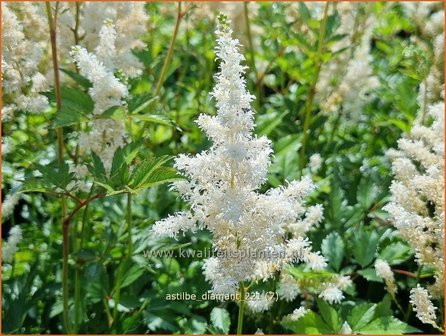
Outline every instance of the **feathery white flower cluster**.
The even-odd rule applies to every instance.
[[[408,137],[400,139],[398,143],[399,150],[391,150],[388,154],[392,159],[392,168],[395,178],[391,186],[392,201],[383,208],[390,214],[392,221],[402,237],[407,240],[415,251],[416,260],[420,266],[434,267],[435,273],[435,283],[429,287],[429,292],[437,299],[441,300],[444,296],[444,275],[443,271],[444,263],[444,220],[445,216],[444,199],[444,101],[429,106],[428,115],[432,120],[430,126],[425,126],[419,123],[415,124]]]
[[[423,323],[430,324],[436,328],[439,328],[436,322],[436,313],[437,307],[435,307],[431,301],[432,297],[426,289],[422,287],[418,284],[416,288],[412,288],[410,294],[410,301],[417,316]]]
[[[426,50],[433,50],[433,57],[431,66],[427,75],[420,85],[418,99],[418,103],[423,112],[417,116],[422,120],[425,116],[427,111],[427,107],[441,98],[442,88],[444,81],[443,71],[444,65],[444,12],[443,7],[440,3],[432,2],[403,2],[402,4],[407,14],[415,25],[417,29],[421,34],[412,37],[411,39]]]
[[[345,38],[335,43],[332,48],[333,53],[343,49],[347,49],[340,55],[323,66],[320,75],[316,89],[322,112],[327,113],[332,113],[339,110],[342,105],[344,111],[354,117],[359,116],[363,107],[369,100],[368,94],[378,86],[378,80],[373,74],[371,66],[370,43],[371,45],[372,34],[376,21],[369,4],[342,2],[336,5],[341,19],[341,24],[336,33],[347,35]]]
[[[294,300],[300,292],[299,286],[295,278],[289,274],[285,272],[282,272],[281,275],[278,290],[277,288],[277,293],[280,298],[283,299],[288,302]]]
[[[114,44],[116,34],[115,34],[113,25],[110,21],[106,21],[100,33],[101,38],[95,54],[88,52],[85,48],[78,46],[73,47],[71,54],[81,74],[91,81],[92,86],[88,91],[94,102],[94,106],[93,115],[99,115],[104,113],[107,109],[124,104],[123,100],[128,94],[128,89],[113,73],[114,68],[110,61],[110,57],[115,49]],[[95,152],[101,159],[107,172],[110,172],[113,156],[117,148],[124,146],[126,136],[124,121],[103,118],[92,120],[91,131],[79,133],[79,147],[82,153]],[[104,64],[110,64],[111,68],[108,67]]]
[[[292,321],[296,321],[298,320],[305,315],[308,311],[309,310],[304,307],[299,307],[294,310],[292,314],[289,315],[289,317]]]
[[[102,58],[105,65],[109,70],[120,69],[127,77],[133,77],[140,74],[143,66],[131,50],[143,49],[145,45],[141,40],[142,35],[146,32],[147,15],[145,11],[143,2],[132,2],[86,2],[77,4],[68,2],[64,3],[59,19],[58,32],[60,36],[59,41],[60,50],[68,56],[68,52],[73,45],[80,45],[88,50],[92,50],[97,47],[96,52],[97,56]],[[77,36],[74,34],[76,26],[76,16],[78,16]],[[103,25],[104,22],[113,22],[114,28],[109,25]]]
[[[49,107],[48,99],[40,93],[48,89],[47,83],[45,77],[39,72],[39,68],[43,55],[43,51],[40,45],[35,43],[26,36],[22,22],[19,20],[15,12],[11,9],[9,4],[2,3],[2,82],[3,96],[2,121],[10,121],[16,111],[21,111],[33,113],[40,113]]]
[[[323,160],[320,154],[318,153],[314,153],[316,154],[312,154],[309,159],[309,166],[312,172],[315,173],[319,170],[322,165],[323,161]]]
[[[218,45],[216,49],[217,56],[221,61],[216,86],[212,93],[219,111],[216,116],[200,115],[197,123],[214,143],[210,149],[194,156],[180,155],[175,161],[175,167],[184,173],[188,179],[173,183],[174,187],[191,206],[191,211],[178,213],[154,224],[153,230],[157,235],[175,237],[181,231],[205,228],[212,232],[214,249],[217,253],[216,257],[207,259],[204,266],[204,276],[213,284],[213,291],[219,293],[234,293],[241,281],[267,279],[287,264],[296,261],[302,261],[314,269],[320,269],[326,266],[324,258],[318,253],[311,251],[311,242],[303,236],[309,228],[321,220],[321,211],[319,206],[305,208],[304,199],[314,188],[312,181],[307,177],[299,181],[291,181],[288,186],[270,190],[265,194],[259,194],[256,190],[266,181],[271,152],[271,142],[265,136],[258,138],[251,133],[254,127],[253,114],[250,104],[253,98],[246,90],[243,75],[246,68],[240,64],[245,58],[239,53],[239,41],[231,37],[232,33],[225,18],[220,16],[216,33]]]
[[[376,273],[378,276],[384,279],[387,287],[388,292],[394,296],[397,290],[397,289],[394,278],[394,275],[387,261],[381,259],[377,259],[374,265]]]
[[[10,235],[7,241],[3,243],[2,250],[2,261],[7,263],[11,263],[17,250],[17,246],[22,239],[22,232],[21,227],[17,225],[12,227],[10,231]]]
[[[16,205],[19,201],[21,197],[21,193],[16,192],[15,193],[9,194],[2,200],[2,218],[3,220],[10,216],[13,212],[14,209]]]
[[[264,291],[262,292],[258,292],[252,293],[251,298],[252,299],[247,300],[247,305],[248,309],[254,313],[261,313],[266,311],[270,309],[274,302],[274,300],[270,294],[266,293]]]
[[[334,275],[329,278],[308,278],[304,276],[297,278],[288,273],[286,269],[282,269],[281,275],[277,291],[279,298],[289,302],[294,300],[300,293],[300,288],[305,288],[305,292],[307,293],[307,298],[314,299],[313,295],[317,295],[318,297],[331,304],[340,303],[344,296],[343,292],[352,284],[352,282],[349,276]]]

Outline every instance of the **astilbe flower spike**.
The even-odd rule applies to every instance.
[[[153,232],[160,236],[168,236],[176,238],[180,231],[208,229],[213,234],[213,245],[216,256],[206,260],[204,267],[204,274],[207,280],[212,283],[214,293],[232,293],[236,291],[241,281],[267,279],[286,265],[295,261],[305,262],[311,269],[320,269],[326,266],[325,259],[317,252],[311,252],[311,243],[305,236],[305,232],[322,219],[321,206],[308,207],[304,206],[304,200],[315,188],[310,178],[305,177],[298,181],[292,181],[286,186],[273,189],[264,194],[257,192],[261,185],[266,182],[268,169],[272,152],[271,143],[265,136],[258,137],[253,134],[254,122],[254,113],[250,104],[254,97],[246,91],[244,75],[246,67],[241,64],[244,58],[239,51],[239,42],[231,36],[232,32],[225,16],[220,16],[216,32],[217,38],[216,56],[220,61],[219,71],[216,77],[216,85],[211,94],[216,102],[217,116],[201,115],[196,122],[213,142],[211,148],[194,156],[181,154],[175,161],[175,167],[188,178],[172,185],[190,206],[190,211],[180,212],[159,221],[153,227]]]
[[[399,150],[391,150],[388,155],[393,159],[392,168],[395,178],[391,186],[392,201],[384,209],[389,212],[391,220],[401,235],[412,247],[415,251],[416,260],[420,267],[426,267],[433,268],[435,273],[435,282],[428,287],[429,295],[418,288],[412,290],[413,307],[421,321],[434,325],[435,321],[432,317],[436,315],[433,309],[429,309],[429,314],[422,312],[427,305],[416,302],[428,302],[431,297],[442,301],[444,297],[444,224],[445,213],[444,203],[444,101],[431,105],[427,111],[431,121],[430,127],[420,123],[422,118],[418,118],[409,136],[398,140]],[[425,300],[421,301],[422,293]]]

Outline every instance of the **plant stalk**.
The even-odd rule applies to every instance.
[[[127,211],[126,216],[128,235],[128,252],[122,263],[120,264],[117,277],[116,284],[114,299],[113,318],[113,323],[116,329],[117,324],[118,308],[120,297],[120,291],[121,289],[123,272],[127,264],[131,259],[133,251],[132,234],[132,208],[131,204],[132,200],[132,195],[129,191],[127,194]]]
[[[68,271],[69,241],[69,224],[65,220],[67,209],[67,204],[65,196],[61,195],[62,221],[63,251],[62,291],[63,293],[63,318],[66,331],[69,335],[71,332],[71,324],[69,318],[68,293]],[[57,113],[61,110],[62,105],[61,94],[61,90],[57,48],[57,42],[56,25],[57,19],[58,3],[56,3],[56,8],[53,16],[50,2],[45,2],[49,27],[52,57],[54,76],[54,83],[56,103]],[[56,128],[57,144],[57,151],[58,161],[60,165],[63,161],[63,151],[64,147],[63,132],[63,127]]]
[[[181,11],[181,2],[178,2],[178,8],[176,21],[173,34],[170,43],[166,58],[163,65],[160,75],[160,76],[156,85],[155,93],[154,95],[155,97],[159,95],[161,88],[164,82],[164,78],[166,74],[172,58],[174,46],[178,33],[181,20],[183,16],[183,14]]]
[[[319,32],[317,52],[315,57],[315,74],[312,83],[310,87],[309,94],[305,108],[302,146],[300,152],[300,172],[302,173],[303,170],[307,161],[306,154],[309,138],[309,134],[311,122],[311,115],[313,104],[314,97],[316,92],[316,86],[318,81],[321,68],[322,64],[321,59],[321,54],[323,50],[326,30],[327,25],[329,2],[327,1],[325,5],[324,14],[321,24]]]
[[[242,334],[243,326],[243,319],[245,303],[245,299],[246,293],[245,289],[244,284],[243,282],[240,282],[240,300],[238,316],[237,329],[237,335],[241,335]]]
[[[74,333],[77,334],[79,329],[80,315],[81,297],[80,278],[80,273],[81,273],[79,264],[77,264],[75,271],[75,287],[74,314]],[[89,205],[91,203],[87,203],[84,210],[82,217],[81,225],[80,240],[79,245],[77,251],[81,251],[83,249],[84,239],[85,226],[88,216],[87,217]],[[87,198],[91,198],[94,189],[94,185],[93,185]]]
[[[249,50],[251,67],[253,69],[255,77],[256,95],[257,96],[256,103],[257,108],[259,111],[261,104],[261,81],[259,81],[259,75],[256,67],[255,60],[255,55],[254,48],[252,40],[251,26],[250,24],[248,6],[248,2],[244,2],[244,13],[246,28],[246,30],[248,41]]]

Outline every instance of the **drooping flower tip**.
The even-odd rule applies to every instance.
[[[412,288],[410,294],[410,302],[413,307],[413,311],[415,311],[417,316],[423,323],[430,324],[438,329],[436,322],[436,313],[437,307],[435,307],[431,301],[432,297],[426,289],[417,284],[417,288]]]
[[[289,315],[289,318],[293,321],[298,321],[301,317],[305,316],[308,311],[309,310],[304,307],[299,307],[294,310],[293,313]]]

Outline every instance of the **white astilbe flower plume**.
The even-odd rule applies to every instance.
[[[89,93],[94,102],[94,107],[93,114],[100,115],[110,108],[123,105],[123,100],[128,94],[128,88],[113,74],[114,64],[108,58],[116,48],[110,43],[114,43],[116,34],[113,25],[110,21],[106,21],[100,34],[100,41],[95,54],[88,52],[85,48],[78,46],[73,47],[71,54],[81,74],[91,81],[92,86],[89,90]],[[91,131],[79,133],[79,147],[82,153],[95,152],[101,159],[107,172],[109,172],[111,168],[113,156],[117,149],[124,146],[126,136],[124,121],[103,118],[92,120]]]
[[[435,299],[442,300],[444,296],[444,220],[445,216],[444,205],[444,101],[429,106],[428,115],[430,119],[430,126],[426,126],[416,122],[409,136],[398,140],[399,150],[390,150],[389,155],[393,161],[392,168],[395,178],[391,186],[392,201],[384,209],[390,213],[391,220],[403,238],[407,240],[415,251],[416,260],[420,267],[432,267],[435,271],[435,283],[427,288]]]
[[[266,311],[270,309],[270,308],[274,302],[270,294],[263,292],[254,292],[251,296],[250,295],[251,299],[247,300],[247,305],[248,309],[254,313],[261,313]]]
[[[395,295],[397,288],[395,282],[393,271],[391,270],[390,266],[386,261],[381,259],[377,259],[374,265],[376,273],[378,276],[384,279],[388,290],[390,294]]]
[[[435,307],[431,301],[432,297],[426,289],[422,287],[418,284],[416,288],[412,288],[410,294],[410,301],[417,316],[423,323],[430,324],[436,328],[439,329],[439,328],[435,321],[436,319],[436,313],[437,307]]]
[[[241,281],[267,279],[287,264],[296,261],[305,262],[310,268],[319,269],[327,266],[323,256],[311,251],[311,243],[304,235],[305,230],[295,226],[304,220],[307,209],[304,204],[304,199],[314,188],[311,178],[306,177],[299,181],[292,181],[287,186],[270,190],[265,194],[260,194],[256,191],[267,179],[268,168],[272,151],[270,141],[265,137],[258,137],[252,134],[254,126],[253,111],[250,104],[254,97],[246,91],[244,77],[245,67],[240,63],[245,60],[239,51],[239,42],[231,36],[232,32],[225,18],[220,16],[216,33],[217,39],[216,55],[220,61],[220,70],[216,78],[217,83],[211,95],[215,99],[218,111],[216,116],[200,115],[197,123],[213,142],[212,148],[194,156],[180,155],[175,161],[175,165],[188,179],[174,183],[174,187],[190,205],[190,211],[182,212],[159,221],[153,227],[154,233],[160,236],[176,237],[180,231],[205,228],[213,233],[213,245],[216,256],[207,260],[204,266],[204,273],[207,280],[212,283],[214,292],[226,293],[236,291]],[[319,208],[311,210],[311,222],[318,222]]]
[[[17,225],[12,227],[10,231],[10,235],[7,241],[3,243],[2,250],[2,261],[7,263],[11,263],[17,250],[17,246],[22,239],[22,232],[21,227]]]
[[[32,113],[41,113],[49,107],[48,99],[39,93],[47,90],[48,86],[45,78],[39,71],[39,66],[43,56],[43,51],[40,45],[32,41],[26,36],[23,25],[9,4],[2,3],[2,67],[1,71],[2,75],[3,102],[2,107],[2,121],[10,121],[16,111],[22,111]]]
[[[109,69],[118,68],[127,77],[134,77],[141,74],[143,66],[132,51],[145,48],[145,44],[141,39],[147,31],[146,24],[148,18],[144,8],[145,2],[125,1],[121,2],[81,2],[77,4],[70,2],[62,2],[58,23],[59,49],[63,56],[67,56],[68,52],[73,45],[79,44],[91,51],[97,48],[96,53]],[[76,39],[74,33],[75,27],[77,27],[77,35],[81,37]],[[103,60],[101,54],[109,58]],[[104,23],[113,23],[113,27]]]

